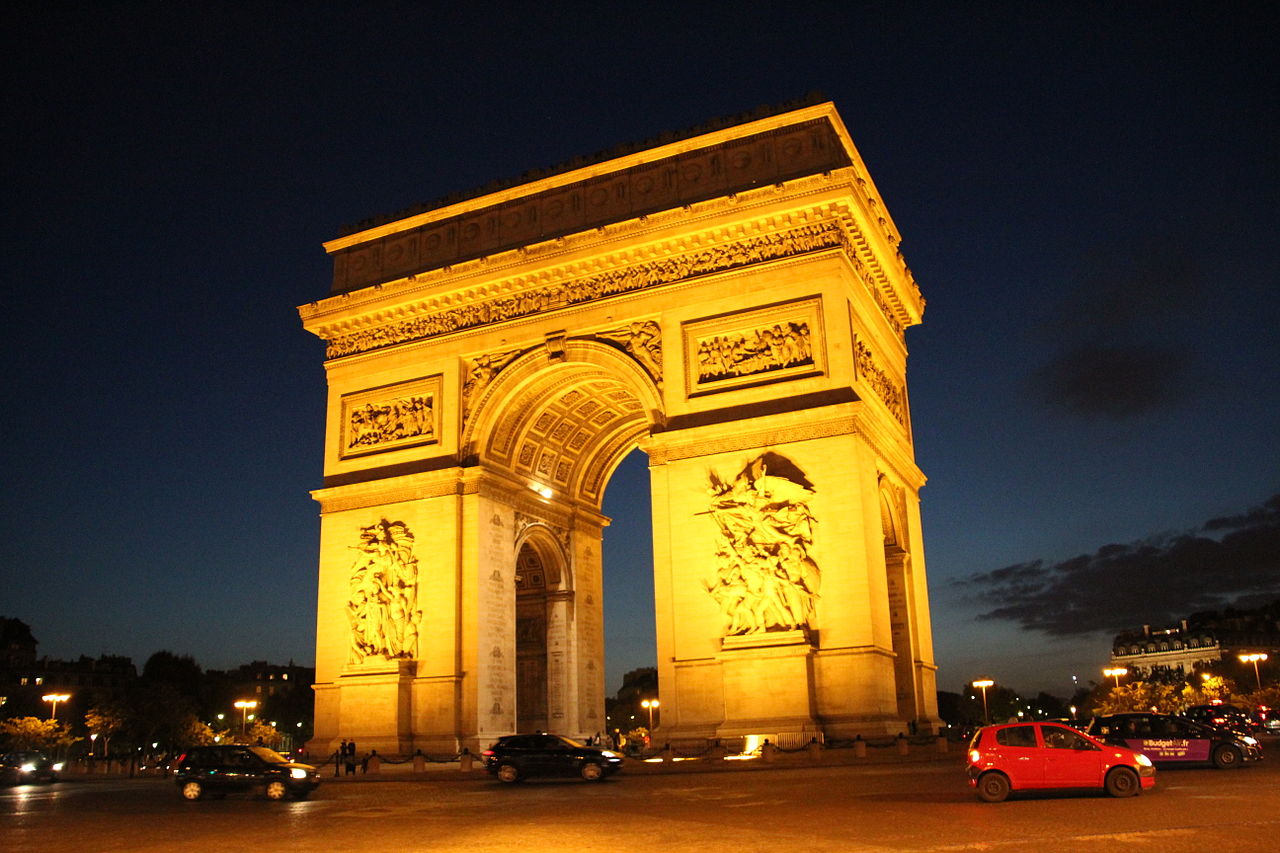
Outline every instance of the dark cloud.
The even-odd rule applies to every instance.
[[[1103,416],[1120,419],[1164,408],[1175,401],[1178,389],[1185,386],[1187,360],[1172,350],[1134,346],[1083,346],[1057,355],[1030,375],[1033,392],[1042,402],[1088,417]]]
[[[1028,383],[1032,396],[1040,402],[1085,417],[1128,418],[1168,407],[1177,402],[1179,390],[1188,387],[1189,359],[1169,342],[1184,339],[1190,318],[1202,308],[1202,277],[1195,261],[1180,243],[1166,240],[1148,242],[1095,252],[1085,263],[1078,284],[1039,327],[1048,359],[1029,374]]]
[[[1247,606],[1280,597],[1280,497],[1278,493],[1260,506],[1235,516],[1210,520],[1194,532],[1126,545],[1112,544],[1053,565],[1038,560],[1005,567],[953,582],[972,591],[971,598],[986,607],[978,619],[1014,622],[1022,628],[1060,637],[1122,631],[1137,625],[1171,623],[1193,612],[1219,609],[1231,605]]]

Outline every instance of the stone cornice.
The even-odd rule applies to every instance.
[[[457,268],[437,271],[313,303],[299,309],[308,329],[329,342],[329,358],[336,358],[497,323],[596,300],[682,282],[698,276],[829,249],[843,249],[895,334],[918,320],[919,312],[905,309],[904,304],[923,306],[912,280],[900,277],[896,283],[885,275],[857,224],[866,217],[851,207],[848,193],[855,178],[850,169],[845,174],[820,176],[792,183],[806,186],[770,187],[743,196],[711,200],[692,211],[676,211],[663,215],[682,225],[718,218],[728,209],[747,215],[754,208],[777,204],[779,192],[798,202],[815,195],[806,207],[782,212],[760,212],[752,219],[582,259],[583,251],[606,249],[623,236],[635,241],[637,228],[652,233],[672,223],[639,220],[555,242],[555,255],[573,252],[579,257],[560,265],[527,270],[534,247],[507,254],[516,257],[480,259]]]

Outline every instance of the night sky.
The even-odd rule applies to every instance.
[[[319,509],[307,493],[321,484],[324,397],[323,344],[302,330],[295,307],[327,295],[331,266],[320,245],[345,225],[601,150],[820,91],[838,107],[903,236],[903,251],[928,302],[923,325],[908,330],[909,388],[918,463],[930,480],[921,495],[940,688],[985,675],[1025,692],[1071,693],[1072,681],[1100,680],[1114,632],[1221,606],[1280,598],[1280,317],[1277,310],[1277,72],[1274,26],[1264,4],[728,3],[561,4],[33,2],[4,15],[3,297],[5,302],[0,614],[28,622],[46,656],[128,654],[139,666],[157,649],[192,655],[206,669],[259,660],[313,664]],[[654,664],[645,459],[637,452],[619,470],[605,499],[608,692],[629,668]]]

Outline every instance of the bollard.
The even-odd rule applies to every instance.
[[[723,760],[727,754],[727,750],[720,740],[716,739],[709,749],[707,754],[709,759],[715,761]]]
[[[900,734],[896,741],[898,754],[904,756],[909,754],[909,743],[907,739]]]
[[[822,761],[823,747],[816,738],[812,738],[807,747],[808,755],[809,759],[814,762],[818,762]]]
[[[465,746],[460,754],[459,763],[460,761],[460,770],[463,772],[471,772],[473,768],[473,756]]]
[[[949,745],[946,737],[939,735],[936,739],[936,747],[938,753],[948,753]]]
[[[426,757],[419,748],[415,753],[413,757],[413,768],[416,773],[424,772],[426,767]]]
[[[375,775],[380,773],[381,758],[374,749],[366,759],[364,771],[367,774],[371,774]]]
[[[762,759],[766,762],[771,762],[775,761],[777,748],[767,739],[766,739],[761,747],[761,751]]]
[[[854,741],[854,750],[855,758],[865,758],[867,754],[867,745],[865,741],[861,739],[861,735]]]
[[[674,753],[669,743],[663,745],[664,746],[661,752],[661,757],[664,763],[672,763],[674,759]]]

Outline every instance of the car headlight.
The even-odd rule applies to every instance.
[[[1136,753],[1136,760],[1139,765],[1150,767],[1153,766],[1152,762],[1146,755],[1141,753]]]
[[[55,772],[61,772],[63,768],[63,763],[56,763],[52,765],[52,770]]]
[[[602,750],[601,755],[606,758],[617,758],[621,757],[616,753],[612,751],[608,750]]]
[[[35,765],[32,763],[25,763],[20,766],[21,772],[26,773],[31,773],[35,771]]]
[[[295,779],[305,779],[307,776],[307,771],[301,768],[291,768],[290,775]]]

